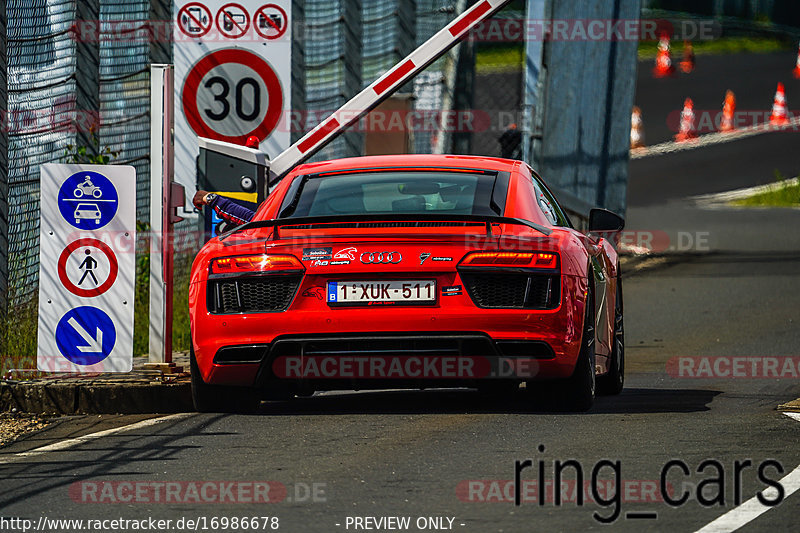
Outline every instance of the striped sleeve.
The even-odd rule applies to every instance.
[[[208,205],[213,208],[217,215],[228,223],[235,225],[242,225],[252,220],[256,212],[238,204],[227,198],[217,195]]]

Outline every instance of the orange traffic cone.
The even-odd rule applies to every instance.
[[[680,63],[680,67],[682,72],[686,74],[690,73],[694,70],[695,66],[695,56],[691,42],[687,41],[684,41],[683,59]]]
[[[632,110],[631,122],[630,145],[630,149],[643,148],[645,145],[644,141],[643,122],[641,110],[638,106],[634,106]]]
[[[675,69],[670,54],[670,41],[668,36],[665,34],[659,39],[658,50],[653,75],[656,78],[661,78],[671,76],[674,74]]]
[[[798,48],[798,53],[796,63],[796,65],[793,71],[793,73],[794,77],[800,79],[800,44]]]
[[[686,98],[680,121],[680,132],[674,136],[676,142],[684,142],[696,138],[695,121],[695,116],[693,110],[693,102],[690,98]]]
[[[723,108],[722,117],[719,129],[720,132],[729,132],[735,130],[734,120],[734,116],[736,104],[734,93],[730,90],[727,90],[726,93]]]
[[[785,92],[783,83],[778,83],[777,90],[774,99],[770,121],[771,125],[785,125],[788,121],[788,114],[786,105]]]

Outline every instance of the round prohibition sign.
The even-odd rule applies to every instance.
[[[206,6],[198,2],[190,2],[182,7],[179,11],[177,17],[178,28],[187,36],[196,38],[204,36],[211,28],[213,24],[212,15],[210,9]]]
[[[216,26],[220,33],[225,37],[231,39],[238,39],[246,34],[250,23],[250,16],[247,10],[241,5],[234,3],[228,3],[221,8],[217,13],[216,18]]]
[[[269,40],[274,40],[279,38],[284,35],[289,24],[288,18],[284,9],[275,4],[266,4],[255,11],[253,22],[255,31],[262,37]]]
[[[118,271],[118,262],[114,253],[110,247],[101,241],[91,238],[85,238],[71,242],[62,252],[58,261],[58,276],[65,288],[74,294],[81,297],[93,297],[98,296],[106,292],[114,283],[117,277]],[[67,261],[74,251],[82,247],[86,247],[99,249],[108,259],[109,267],[109,273],[107,279],[101,284],[95,288],[91,289],[84,289],[74,284],[66,273]]]
[[[201,58],[192,68],[186,78],[182,93],[182,107],[188,123],[195,133],[201,136],[233,143],[243,144],[249,136],[255,136],[263,141],[275,128],[280,120],[283,109],[283,91],[277,75],[270,65],[264,59],[252,52],[237,48],[229,48],[215,51]],[[263,85],[267,94],[267,108],[259,122],[246,131],[242,130],[233,135],[215,128],[204,116],[219,121],[246,121],[256,119],[261,113],[256,113],[256,108],[244,110],[244,90],[249,86],[254,92],[258,87],[259,94]],[[202,86],[204,91],[211,91],[213,87],[217,92],[211,94],[221,110],[199,109],[198,94],[202,83],[212,69],[229,64],[240,65],[251,70],[257,75],[258,79],[246,77],[237,81],[218,76],[209,77]],[[251,106],[261,105],[261,99],[252,98]]]

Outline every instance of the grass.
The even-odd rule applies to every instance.
[[[0,360],[0,376],[4,375],[9,369],[36,369],[38,290],[30,301],[23,305],[18,305],[9,311],[3,334],[5,342],[4,356]]]
[[[749,197],[733,201],[732,205],[754,207],[800,207],[800,180],[785,180],[780,174],[776,172],[776,177],[780,178],[776,183],[776,187],[764,192],[757,193]]]
[[[484,46],[478,48],[476,55],[476,74],[487,74],[496,72],[511,71],[519,71],[523,69],[524,63],[524,46],[522,42],[508,45]]]
[[[175,252],[173,278],[174,283],[173,296],[173,351],[184,351],[189,349],[190,341],[190,334],[188,300],[189,280],[192,262],[198,250],[190,245],[187,249],[181,248]],[[150,268],[149,255],[145,252],[150,246],[149,241],[143,240],[138,243],[136,267],[135,303],[134,312],[134,356],[147,355],[149,351],[149,278]],[[141,235],[149,234],[149,225],[137,222],[137,231]]]
[[[191,253],[175,258],[175,267],[174,278],[175,282],[173,298],[173,351],[184,351],[189,350],[191,341],[189,311],[188,303],[189,281],[191,268],[195,253]]]
[[[766,53],[793,49],[794,44],[777,38],[726,37],[708,41],[698,41],[692,43],[696,55],[730,54],[743,53]],[[497,72],[518,71],[524,69],[524,43],[511,43],[509,44],[487,45],[479,46],[476,53],[476,74],[489,74]],[[657,52],[657,41],[640,41],[637,55],[640,60],[655,59]],[[680,60],[683,52],[683,41],[673,41],[671,48],[671,54],[674,60]]]
[[[729,54],[744,53],[765,53],[788,50],[793,48],[793,44],[776,38],[728,37],[713,40],[692,42],[692,46],[696,55]],[[657,53],[657,41],[643,41],[639,43],[638,56],[640,60],[656,58]],[[673,41],[671,45],[671,54],[674,59],[682,57],[683,49],[683,41]]]

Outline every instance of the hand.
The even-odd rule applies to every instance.
[[[198,209],[202,209],[202,206],[206,205],[205,197],[209,194],[207,191],[202,190],[198,190],[194,196],[192,202],[194,206]]]

